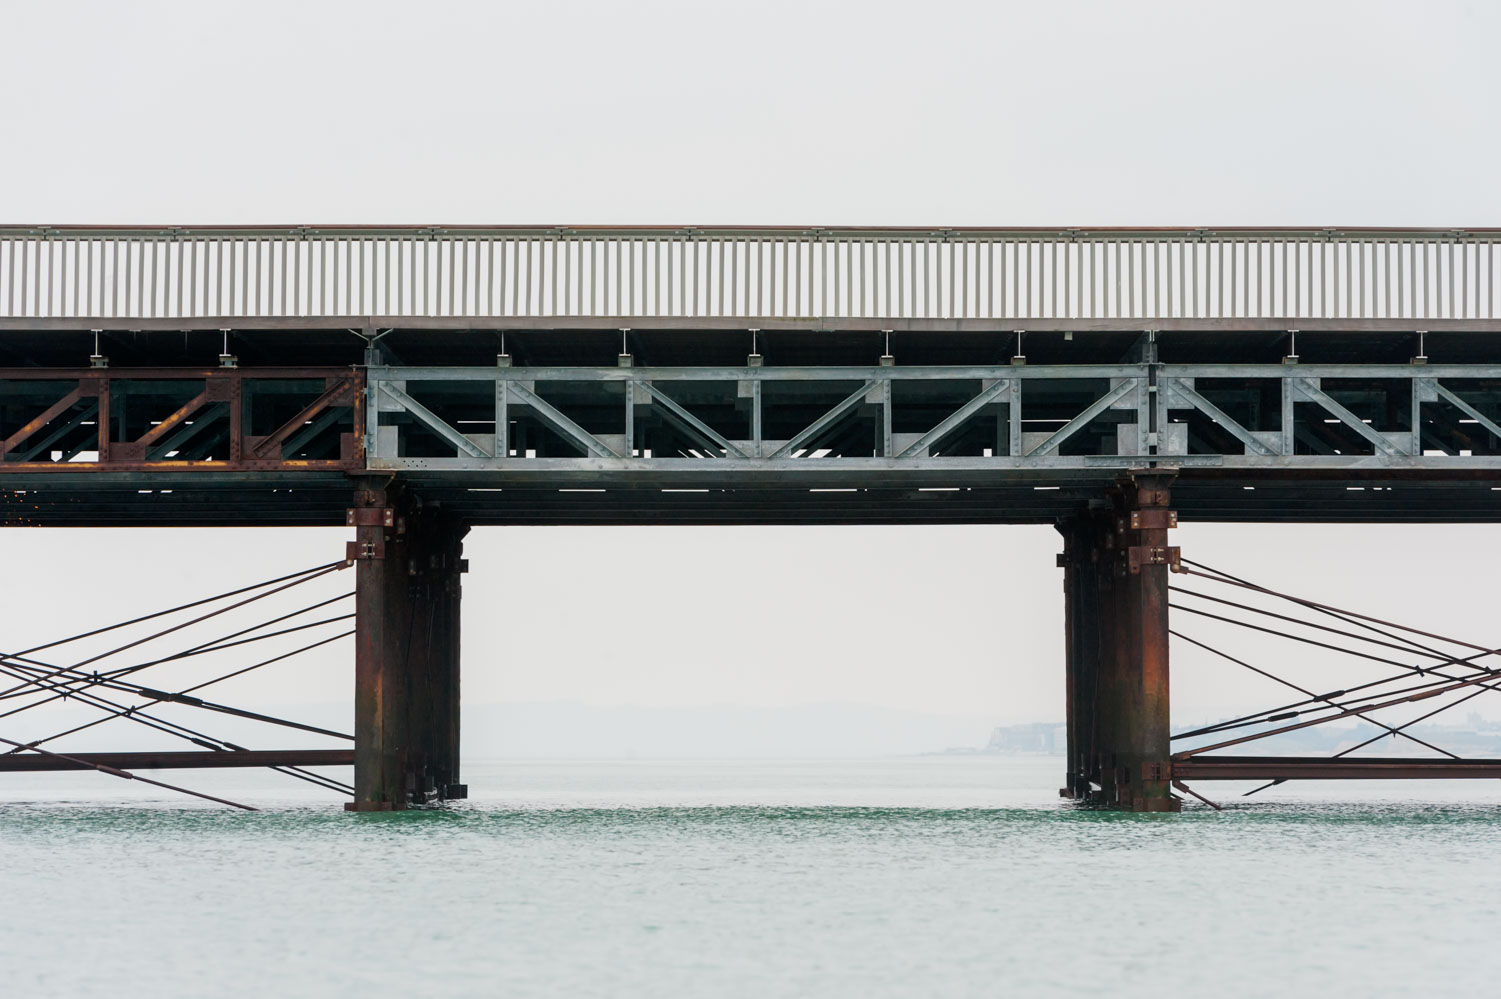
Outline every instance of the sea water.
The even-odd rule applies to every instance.
[[[258,812],[239,812],[90,772],[0,776],[0,994],[7,996],[534,996],[687,997],[1484,995],[1500,989],[1501,787],[1494,781],[1285,785],[1249,799],[1237,796],[1252,785],[1201,785],[1226,811],[1193,804],[1180,815],[1122,815],[1085,810],[1056,798],[1062,767],[1057,757],[929,757],[872,761],[576,762],[473,763],[465,767],[473,798],[440,811],[345,814],[335,796],[270,772],[164,772],[158,777],[256,804]]]

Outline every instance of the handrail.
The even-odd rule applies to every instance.
[[[160,227],[0,225],[0,317],[152,318],[279,316],[631,317],[1096,319],[1193,318],[1493,318],[1500,229],[1336,228],[944,228],[608,226],[228,226]]]

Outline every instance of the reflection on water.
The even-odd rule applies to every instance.
[[[1143,817],[1088,811],[1057,800],[1058,759],[933,757],[874,762],[510,763],[467,767],[475,799],[444,812],[346,815],[332,797],[269,773],[178,774],[183,783],[264,806],[258,814],[228,811],[93,774],[12,775],[0,782],[0,878],[10,915],[0,933],[0,972],[9,995],[316,996],[404,990],[422,996],[697,996],[1150,995],[1172,990],[1234,995],[1424,995],[1488,991],[1500,964],[1490,941],[1501,914],[1501,881],[1490,858],[1501,844],[1499,782],[1313,785],[1235,799],[1249,785],[1200,787],[1230,808]]]

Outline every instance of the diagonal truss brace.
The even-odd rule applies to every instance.
[[[1135,456],[1149,452],[1149,427],[1182,430],[1167,420],[1169,409],[1193,414],[1216,428],[1212,442],[1191,445],[1174,436],[1175,462],[1253,469],[1440,465],[1461,457],[1453,441],[1440,442],[1447,451],[1424,454],[1419,444],[1430,423],[1419,418],[1424,406],[1452,404],[1467,424],[1501,438],[1501,417],[1462,380],[1500,378],[1494,365],[1318,364],[1295,367],[1279,364],[1132,364],[1107,365],[881,367],[690,367],[648,368],[544,366],[529,370],[481,367],[371,367],[363,400],[379,400],[386,385],[406,392],[405,379],[470,385],[470,397],[493,384],[497,417],[494,448],[486,435],[466,436],[487,454],[480,458],[466,447],[437,457],[403,454],[399,440],[390,454],[372,454],[373,467],[438,469],[521,468],[508,462],[506,406],[525,407],[527,421],[545,427],[567,446],[528,467],[549,471],[602,471],[599,460],[611,458],[610,471],[667,468],[691,459],[732,459],[722,469],[808,457],[855,417],[874,416],[875,447],[818,459],[828,466],[876,472],[893,460],[922,469],[1098,468],[1134,460],[1111,447],[1137,430]],[[607,397],[622,405],[627,441],[644,404],[695,449],[693,456],[639,455],[615,433],[606,433],[563,401],[548,405],[554,384],[613,386]],[[761,389],[787,383],[819,383],[824,407],[767,441],[762,431]],[[1387,406],[1401,407],[1410,391],[1414,428],[1366,421],[1367,409],[1321,382],[1332,379],[1358,386],[1360,379],[1380,380]],[[746,439],[721,427],[705,409],[681,396],[680,383],[711,384],[715,406],[748,403],[751,417]],[[1226,379],[1243,380],[1268,400],[1272,427],[1254,422],[1209,385]],[[1036,385],[1040,408],[1064,397],[1051,393],[1053,380],[1064,382],[1076,402],[1038,433],[1022,419],[1022,395]],[[996,409],[998,445],[989,454],[948,455],[946,443]],[[894,397],[942,407],[902,434],[890,434]],[[1306,429],[1323,430],[1359,435],[1360,447],[1298,453]],[[1478,468],[1501,469],[1501,452],[1482,442],[1467,460]],[[1118,415],[1120,430],[1085,448],[1082,439]],[[359,406],[366,447],[374,431],[368,405]],[[958,382],[966,385],[958,397],[947,395]],[[915,386],[923,392],[896,394]],[[29,440],[11,458],[33,445]]]
[[[1371,442],[1379,452],[1393,456],[1403,454],[1403,450],[1382,434],[1323,391],[1315,378],[1295,378],[1288,381],[1288,387],[1295,397],[1301,396],[1303,400],[1318,405]]]
[[[646,392],[670,414],[684,425],[691,431],[725,452],[728,457],[744,459],[749,457],[743,450],[708,426],[648,381],[631,381],[630,386],[639,386]]]
[[[509,404],[521,404],[530,407],[535,414],[564,436],[580,445],[587,453],[597,457],[614,458],[622,457],[519,381],[508,381]],[[477,452],[475,456],[482,456],[482,452]]]
[[[19,460],[25,462],[34,461],[39,454],[49,451],[53,445],[75,430],[85,422],[98,417],[99,407],[97,399],[92,399],[90,403],[66,421],[61,423],[50,433],[28,447],[24,452],[20,452]],[[2,443],[0,446],[0,454],[13,452],[7,451]]]
[[[9,437],[0,442],[0,454],[7,453],[43,428],[78,402],[83,396],[83,386],[79,385],[67,393],[50,407],[16,431]]]
[[[168,439],[156,445],[154,454],[148,452],[147,457],[153,459],[164,458],[173,452],[178,451],[222,418],[229,416],[230,403],[211,403],[196,415],[195,419],[184,424]]]
[[[1054,452],[1062,443],[1135,390],[1137,386],[1137,379],[1122,379],[1121,383],[1097,400],[1067,424],[1028,452],[1028,456],[1037,456]]]
[[[144,451],[169,432],[193,415],[210,401],[210,390],[206,389],[186,402],[181,407],[158,423],[134,442],[135,447]]]
[[[1013,381],[1009,379],[1000,379],[974,397],[901,452],[897,457],[901,458],[925,456],[929,448],[961,425],[987,404],[1007,401],[1014,388]]]
[[[388,382],[381,386],[381,391],[408,413],[427,426],[445,440],[456,447],[462,453],[478,458],[491,457],[466,437],[395,385]]]
[[[1452,405],[1497,437],[1501,437],[1501,426],[1486,416],[1476,408],[1442,385],[1435,379],[1429,379],[1428,382],[1440,398]]]
[[[1166,382],[1171,396],[1204,414],[1246,446],[1246,453],[1267,456],[1272,456],[1279,453],[1197,391],[1191,384],[1191,379],[1181,378],[1167,378]]]
[[[296,435],[287,438],[282,452],[294,455],[311,441],[338,422],[340,415],[337,409],[330,407],[315,419],[310,420]]]
[[[789,457],[803,445],[841,418],[851,409],[865,400],[868,395],[879,387],[879,380],[872,379],[821,416],[770,455],[773,459]]]
[[[321,414],[326,417],[337,406],[351,404],[358,388],[348,380],[341,380],[335,384],[326,388],[321,395],[270,435],[254,443],[252,454],[257,457],[279,457],[282,452],[282,446],[296,434],[302,443],[307,443],[301,432]],[[321,424],[320,429],[326,428],[329,422],[325,419]],[[286,449],[294,452],[300,444]]]

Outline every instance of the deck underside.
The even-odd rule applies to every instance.
[[[490,473],[408,476],[414,494],[453,512],[475,526],[548,525],[1048,524],[1085,506],[1114,485],[1119,470],[1108,469],[1092,475],[1061,475],[1001,484],[925,485],[850,485],[725,487],[694,484],[610,486],[545,485],[534,480],[517,485]],[[344,473],[305,473],[301,475],[122,473],[95,472],[84,475],[9,476],[0,490],[0,525],[53,527],[156,527],[344,526],[352,488]],[[1369,476],[1311,477],[1224,476],[1183,468],[1173,497],[1181,522],[1437,523],[1501,523],[1500,479],[1484,476],[1440,480]]]
[[[473,524],[1048,524],[1100,498],[1130,467],[1178,467],[1174,504],[1184,522],[1489,523],[1501,520],[1501,322],[1467,320],[1301,319],[1295,340],[1285,319],[985,320],[633,317],[567,317],[348,317],[159,319],[0,318],[0,438],[9,448],[0,467],[0,524],[44,526],[182,526],[343,525],[354,472],[398,475],[423,502],[439,504]],[[88,455],[100,405],[115,407],[108,458]],[[366,368],[370,335],[379,335],[379,366]],[[86,366],[97,348],[109,367]],[[238,367],[218,366],[226,349]]]

